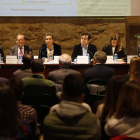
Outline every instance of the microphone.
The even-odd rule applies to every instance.
[[[130,48],[133,50],[137,51],[137,54],[139,58],[140,56],[140,46],[139,44],[138,49],[136,49],[132,47]]]
[[[139,51],[137,50],[139,49],[136,49],[133,47],[130,48],[133,50]]]
[[[92,56],[91,63],[93,60],[93,53],[87,49],[87,50]]]

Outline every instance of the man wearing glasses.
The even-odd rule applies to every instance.
[[[23,56],[23,55],[27,53],[28,54],[32,54],[32,48],[26,45],[24,45],[26,41],[25,38],[25,36],[21,34],[18,34],[17,37],[16,41],[17,45],[12,47],[11,47],[10,51],[10,55],[17,55],[18,58],[19,54]]]

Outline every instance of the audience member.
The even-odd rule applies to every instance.
[[[88,82],[89,81],[95,79],[107,81],[114,75],[115,75],[115,70],[112,68],[108,67],[104,65],[107,59],[107,57],[106,53],[101,51],[97,51],[94,55],[94,56],[93,60],[94,59],[93,65],[94,65],[93,67],[89,69],[84,72],[84,81],[86,85]]]
[[[0,84],[4,84],[9,80],[7,78],[1,77],[0,78]]]
[[[58,106],[56,108],[54,112],[49,113],[49,115],[45,117],[44,122],[44,140],[60,140],[65,139],[69,140],[73,139],[78,140],[78,139],[83,140],[87,140],[92,139],[96,140],[100,139],[100,125],[98,120],[95,115],[90,113],[88,109],[84,106],[82,105],[84,96],[83,92],[83,88],[84,84],[83,81],[80,76],[71,74],[67,76],[66,76],[64,80],[63,87],[63,91],[61,95],[62,100]]]
[[[102,121],[105,121],[109,118],[115,113],[117,101],[121,90],[123,85],[124,85],[125,81],[122,76],[118,75],[115,76],[112,77],[112,79],[111,77],[108,83],[106,91],[106,95],[103,103],[99,105],[96,113],[97,117]]]
[[[124,135],[130,137],[140,138],[140,84],[138,81],[134,81],[134,80],[132,81],[128,81],[123,87],[120,93],[117,103],[116,108],[116,112],[115,110],[114,116],[111,117],[107,122],[105,126],[105,130],[108,135],[112,137],[114,137],[120,135]]]
[[[28,124],[24,122],[19,119],[18,110],[17,104],[16,101],[14,94],[12,90],[8,85],[4,84],[2,85],[0,85],[0,139],[5,140],[3,139],[10,138],[11,138],[15,140],[25,139],[28,140],[32,140],[32,136],[30,128]]]
[[[2,46],[0,46],[0,48],[1,60],[3,59],[3,62],[5,60],[4,57],[4,52]]]
[[[35,110],[35,109],[32,108],[28,106],[22,104],[20,100],[24,93],[23,90],[23,84],[22,80],[14,76],[6,83],[11,87],[11,88],[13,91],[15,95],[17,102],[18,109],[20,117],[20,119],[25,121],[29,123],[30,123],[34,122],[34,126],[35,134],[37,133],[37,114]]]
[[[128,74],[125,74],[124,77],[127,81],[130,80],[131,81],[132,80],[136,80],[140,82],[140,57],[135,57],[131,58],[131,59],[129,67],[129,71]]]
[[[17,37],[16,41],[17,45],[12,47],[11,47],[10,51],[10,55],[16,55],[18,58],[19,54],[20,52],[22,56],[23,55],[27,53],[28,54],[32,54],[32,48],[26,45],[24,45],[26,41],[25,38],[25,36],[21,34],[18,34]]]
[[[55,43],[54,42],[54,38],[52,34],[48,33],[47,33],[45,37],[45,44],[42,45],[39,49],[39,57],[41,60],[44,56],[45,57],[49,59],[50,52],[51,53],[52,53],[54,57],[56,55],[57,56],[61,55],[61,46]]]
[[[28,92],[28,95],[39,96],[40,94],[40,96],[47,93],[48,94],[52,95],[53,97],[56,94],[55,83],[49,80],[45,79],[44,75],[44,71],[45,69],[43,63],[44,62],[40,59],[35,59],[37,60],[33,60],[31,63],[31,70],[33,74],[33,76],[31,77],[27,77],[22,79],[24,86],[24,93],[27,88],[27,91],[30,87],[31,88],[31,92]],[[25,94],[27,93],[25,93],[24,96],[26,96]]]
[[[23,63],[23,68],[18,70],[13,73],[13,75],[19,78],[20,79],[27,77],[31,77],[33,75],[31,69],[31,62],[33,59],[33,55],[28,54],[24,54],[23,57],[23,61],[22,59]]]
[[[73,52],[72,55],[72,60],[73,62],[75,58],[76,59],[78,55],[86,56],[88,52],[90,56],[90,60],[93,58],[94,54],[97,50],[96,46],[92,44],[90,44],[91,36],[89,33],[82,33],[81,36],[81,44],[74,46]]]
[[[121,37],[117,34],[113,34],[115,35],[111,36],[110,40],[109,45],[104,46],[102,51],[103,51],[108,55],[113,55],[113,57],[116,53],[118,55],[118,59],[120,59],[120,61],[124,61],[125,60],[126,62],[127,57],[125,49],[122,45],[121,42]]]
[[[54,82],[58,84],[63,84],[64,79],[67,75],[71,74],[75,74],[81,76],[81,73],[77,71],[70,69],[69,68],[69,67],[71,63],[71,56],[70,56],[67,54],[62,54],[59,58],[59,68],[61,69],[53,71],[49,73],[48,79],[49,79]]]

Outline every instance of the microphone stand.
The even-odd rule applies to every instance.
[[[139,49],[136,49],[132,47],[130,48],[133,50],[137,51],[137,54],[139,58],[140,56],[140,44],[138,48]]]

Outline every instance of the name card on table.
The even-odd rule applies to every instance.
[[[6,55],[6,64],[17,64],[17,56]]]
[[[113,56],[107,56],[107,60],[106,63],[114,63],[113,58]]]
[[[59,62],[59,56],[54,56],[54,58],[53,63],[58,64]]]
[[[127,55],[127,63],[130,64],[130,61],[132,57],[138,57],[138,55]]]
[[[38,59],[38,56],[34,56],[34,59]]]
[[[89,63],[88,56],[77,56],[77,64],[88,64]]]

